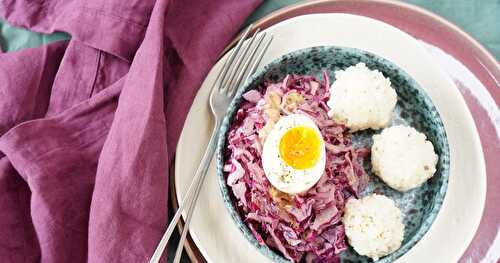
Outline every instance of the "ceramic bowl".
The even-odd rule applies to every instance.
[[[393,63],[376,55],[357,49],[344,47],[320,46],[300,50],[284,55],[267,65],[261,70],[253,74],[237,94],[229,108],[221,128],[217,149],[217,172],[220,189],[227,209],[236,224],[246,239],[262,253],[276,262],[289,262],[276,250],[259,244],[243,221],[242,216],[237,212],[235,199],[230,188],[226,184],[226,175],[223,171],[227,135],[230,124],[242,100],[242,94],[251,89],[257,89],[264,80],[273,81],[279,81],[289,74],[314,75],[321,79],[323,71],[327,71],[331,84],[335,79],[334,72],[362,62],[366,64],[368,68],[378,70],[391,80],[392,86],[397,91],[398,99],[391,125],[402,124],[413,126],[419,131],[424,133],[432,143],[439,158],[435,175],[420,187],[403,193],[394,190],[387,186],[371,173],[371,168],[367,161],[365,169],[370,175],[370,182],[367,188],[363,191],[362,196],[375,192],[384,194],[394,200],[404,215],[405,234],[403,242],[400,248],[391,254],[382,258],[377,262],[392,262],[410,250],[423,236],[429,229],[437,215],[444,199],[447,187],[449,172],[449,149],[445,130],[438,112],[431,100],[418,83],[414,80],[404,71]],[[367,130],[353,134],[354,145],[371,147],[372,142],[371,135],[377,134],[381,130]],[[350,246],[341,256],[342,262],[370,262],[369,258],[357,254]]]

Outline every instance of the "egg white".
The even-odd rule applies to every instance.
[[[263,169],[267,178],[274,187],[280,191],[291,194],[295,194],[304,192],[314,186],[323,174],[325,169],[326,159],[325,144],[320,131],[313,121],[308,117],[302,114],[292,114],[282,118],[276,123],[264,142],[262,158]],[[282,137],[287,131],[298,126],[308,127],[315,130],[320,140],[320,155],[318,160],[313,167],[301,170],[296,169],[287,164],[280,156],[279,146]]]

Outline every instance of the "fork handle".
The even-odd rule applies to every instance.
[[[220,129],[221,121],[216,118],[212,134],[208,143],[207,148],[199,165],[191,183],[180,205],[168,226],[154,253],[149,262],[150,263],[158,263],[171,236],[175,227],[180,219],[183,210],[185,209],[186,205],[190,205],[190,208],[187,215],[184,229],[187,230],[192,212],[193,208],[199,193],[199,190],[205,178],[210,164],[216,148],[216,139]],[[185,238],[181,238],[179,245],[183,244]],[[191,199],[193,199],[193,205],[191,205]],[[194,197],[192,198],[193,193]]]
[[[211,138],[204,157],[208,155],[208,158],[203,160],[198,169],[197,173],[201,170],[201,177],[199,182],[196,188],[194,195],[190,201],[189,207],[187,212],[187,216],[185,221],[183,230],[177,247],[176,252],[173,263],[179,263],[182,254],[184,242],[185,242],[190,224],[196,205],[201,189],[202,189],[204,180],[206,176],[211,163],[212,158],[215,151],[215,147],[216,143],[215,142],[219,131],[218,126],[216,130],[215,128]]]

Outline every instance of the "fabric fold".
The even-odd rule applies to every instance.
[[[110,53],[128,61],[131,61],[144,36],[145,30],[148,24],[151,11],[155,1],[151,0],[143,1],[139,0],[123,1],[100,1],[96,0],[88,1],[83,0],[55,1],[4,0],[0,5],[0,16],[5,18],[12,25],[29,28],[37,32],[48,33],[59,31],[70,33],[73,40],[78,40],[94,48]]]
[[[16,125],[24,121],[43,117],[46,113],[50,98],[52,85],[59,68],[59,64],[63,57],[68,43],[62,40],[61,42],[53,43],[41,48],[27,49],[12,53],[0,54],[0,136]]]
[[[10,162],[15,171],[28,184],[31,197],[28,203],[18,203],[17,206],[28,206],[37,240],[40,246],[42,262],[85,262],[87,254],[89,212],[99,154],[112,122],[117,102],[117,97],[123,84],[119,82],[104,92],[54,117],[34,120],[22,123],[0,137],[0,151],[4,153]],[[31,243],[30,236],[19,236],[19,232],[1,237],[8,240],[26,238],[25,242]],[[7,170],[5,174],[0,174],[0,178],[11,180],[14,172]],[[9,229],[2,229],[3,233],[13,230]]]
[[[113,122],[99,161],[90,213],[89,234],[89,262],[142,262],[152,255],[167,222],[168,156],[166,138],[167,132],[164,111],[163,75],[164,71],[164,37],[163,32],[165,24],[164,14],[167,7],[167,1],[158,1],[155,6],[145,38],[134,59],[127,75]]]

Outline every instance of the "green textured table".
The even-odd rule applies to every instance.
[[[423,7],[447,19],[460,27],[470,34],[490,50],[497,59],[500,59],[500,0],[407,0],[407,2]],[[65,39],[70,39],[69,35],[60,32],[48,35],[31,32],[27,30],[13,27],[4,22],[0,19],[0,47],[5,52],[9,52],[25,48],[34,47],[55,41]],[[280,8],[299,2],[296,0],[267,0],[249,17],[247,23],[254,21]],[[178,237],[177,232],[169,244],[168,251],[168,262],[172,261]],[[189,262],[188,256],[184,255],[182,262]]]

